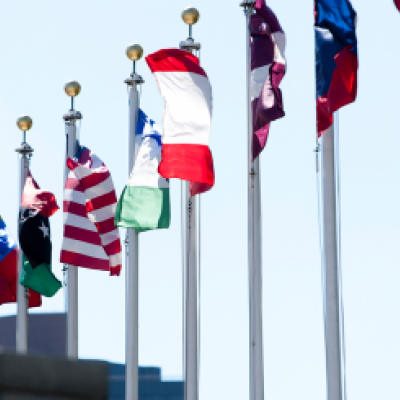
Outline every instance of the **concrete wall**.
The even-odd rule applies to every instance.
[[[71,400],[76,399],[89,400],[106,400],[108,396],[108,363],[99,361],[73,361],[60,358],[55,358],[43,356],[25,356],[9,353],[0,353],[0,400]]]

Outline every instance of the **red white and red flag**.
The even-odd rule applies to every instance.
[[[117,199],[113,182],[109,170],[100,158],[86,148],[82,148],[78,155],[73,158],[68,158],[67,165],[70,170],[65,188],[63,209],[64,213],[64,234],[61,255],[61,262],[68,264],[99,270],[110,271],[110,275],[119,275],[122,263],[121,246],[119,231],[114,225],[114,219]]]
[[[200,66],[199,59],[187,51],[176,49],[161,50],[146,57],[147,62],[158,84],[159,90],[165,101],[165,109],[163,118],[162,153],[162,158],[159,168],[159,174],[165,178],[177,178],[191,182],[190,191],[192,196],[210,190],[214,183],[214,172],[213,161],[209,146],[211,127],[211,113],[212,103],[211,86],[206,73]]]

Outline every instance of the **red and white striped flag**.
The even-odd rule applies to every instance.
[[[99,270],[110,271],[110,275],[120,275],[122,261],[120,236],[118,229],[114,225],[114,218],[117,201],[114,185],[109,170],[100,158],[94,154],[88,149],[83,147],[76,157],[67,159],[67,165],[70,170],[65,188],[63,209],[64,213],[64,234],[60,261],[64,263]]]

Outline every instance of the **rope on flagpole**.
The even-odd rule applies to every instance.
[[[185,337],[186,339],[185,330],[185,306],[186,302],[185,295],[186,291],[185,278],[185,205],[184,207],[185,202],[184,181],[181,181],[181,245],[182,253],[181,251],[182,271],[182,337],[183,345],[182,350],[183,348],[182,355],[182,372],[183,380],[185,380],[185,350],[184,352],[185,346]]]
[[[340,152],[339,148],[340,144],[339,137],[339,113],[335,112],[335,125],[337,128],[336,134],[334,136],[335,146],[334,144],[335,152],[334,156],[335,160],[336,190],[337,215],[336,213],[338,253],[338,282],[339,294],[340,326],[341,344],[342,368],[343,396],[344,400],[347,400],[346,375],[346,360],[345,341],[344,318],[343,288],[342,277],[342,269],[341,246],[341,192],[340,169]]]
[[[321,260],[321,267],[322,267],[321,271],[322,275],[321,274],[322,282],[322,292],[324,304],[325,306],[325,293],[324,289],[325,285],[324,272],[324,266],[325,264],[323,248],[323,226],[322,228],[323,220],[321,214],[322,207],[321,206],[321,178],[320,161],[321,145],[317,136],[316,143],[316,147],[314,151],[316,158],[316,180],[317,202],[318,223],[319,237],[319,248]],[[325,314],[324,317],[325,320]]]

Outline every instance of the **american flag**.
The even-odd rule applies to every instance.
[[[61,262],[67,264],[99,270],[110,271],[110,275],[119,275],[122,263],[121,246],[119,232],[114,223],[114,218],[117,201],[114,185],[109,170],[100,158],[87,148],[82,147],[76,157],[67,159],[67,165],[70,170],[65,187],[63,208],[64,214],[64,234],[61,253]]]

